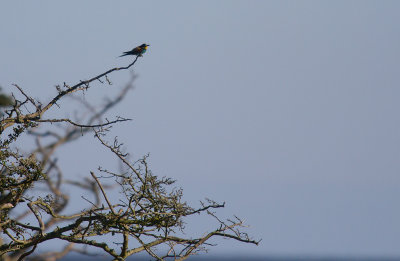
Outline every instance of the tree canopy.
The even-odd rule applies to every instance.
[[[0,94],[3,109],[0,123],[0,255],[3,260],[55,260],[61,258],[71,251],[87,254],[94,249],[99,249],[109,254],[115,260],[123,260],[142,251],[157,260],[183,260],[214,245],[208,242],[211,238],[222,237],[253,244],[259,244],[242,231],[243,221],[237,217],[225,220],[218,217],[215,211],[225,205],[209,199],[200,202],[199,207],[189,206],[183,199],[183,190],[175,187],[175,181],[170,178],[157,176],[149,168],[147,154],[138,159],[133,159],[122,150],[122,143],[116,138],[110,140],[110,129],[116,124],[131,120],[120,115],[109,121],[104,115],[112,108],[121,103],[133,86],[134,76],[114,97],[98,108],[83,99],[78,100],[82,107],[77,110],[78,117],[54,118],[47,117],[49,109],[63,103],[65,98],[96,87],[95,83],[113,85],[108,76],[117,71],[124,71],[133,67],[140,56],[136,56],[133,62],[125,67],[115,67],[88,80],[84,80],[72,86],[65,83],[61,86],[56,86],[57,93],[47,104],[33,98],[18,85],[13,85],[16,91],[12,96]],[[97,141],[109,151],[111,161],[115,155],[121,166],[119,173],[101,167],[92,171],[82,180],[68,180],[58,162],[61,155],[56,155],[59,148],[70,142],[78,142],[85,133],[92,133]],[[202,214],[213,219],[218,225],[199,236],[189,236],[185,234],[185,219],[190,216]],[[87,203],[87,207],[81,209],[74,207],[72,212],[66,210],[67,206],[74,206],[65,186],[76,186],[92,194],[92,198],[82,197]],[[37,247],[45,242],[56,239],[64,241],[65,245],[62,251],[50,251],[37,253]],[[24,147],[19,141],[23,137],[32,140],[35,145],[31,148]],[[118,190],[123,197],[116,197],[108,192],[113,189]],[[110,186],[103,180],[111,180],[117,186]],[[115,244],[111,244],[108,239],[111,234]],[[59,127],[57,132],[51,127],[55,125]]]

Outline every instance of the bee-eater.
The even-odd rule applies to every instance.
[[[145,43],[141,45],[134,48],[130,51],[125,52],[120,56],[119,57],[125,56],[128,55],[136,55],[141,57],[146,51],[148,46],[150,45],[145,44]]]

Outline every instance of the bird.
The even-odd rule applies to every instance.
[[[124,52],[123,53],[120,57],[128,55],[135,55],[141,57],[146,51],[148,46],[151,46],[145,43],[141,45],[134,48],[130,51]]]

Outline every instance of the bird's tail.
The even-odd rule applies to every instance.
[[[128,55],[128,53],[124,52],[125,53],[119,56],[120,57],[122,57]]]

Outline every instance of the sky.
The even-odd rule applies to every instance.
[[[110,134],[119,138],[135,158],[150,152],[150,163],[154,174],[175,178],[184,191],[186,200],[194,204],[207,197],[227,204],[221,216],[239,215],[250,226],[247,231],[256,239],[263,239],[258,247],[221,239],[211,253],[243,253],[265,255],[379,256],[400,257],[400,209],[400,125],[399,116],[400,34],[399,1],[391,1],[108,1],[3,1],[0,5],[0,84],[5,92],[15,91],[11,84],[16,83],[34,97],[45,102],[56,94],[55,85],[65,82],[72,84],[101,73],[115,66],[128,65],[132,58],[117,58],[121,53],[145,42],[150,44],[148,51],[135,65],[135,89],[120,106],[111,111],[109,117],[118,115],[134,119],[114,128]],[[88,135],[76,144],[69,144],[59,152],[63,157],[60,163],[72,177],[85,177],[100,164],[111,166],[116,161]],[[85,99],[101,102],[117,93],[117,87],[125,84],[132,74],[127,71],[118,71],[109,76],[114,85],[107,87],[99,85],[85,93]],[[72,116],[74,108],[65,103],[56,113]],[[209,219],[194,224],[190,229],[209,225]]]

